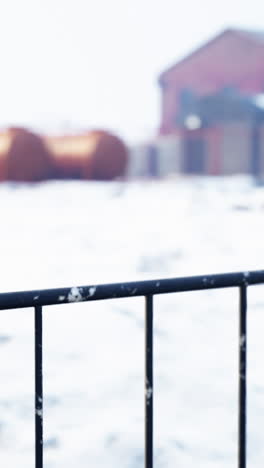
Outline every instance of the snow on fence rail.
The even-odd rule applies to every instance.
[[[7,293],[0,294],[0,310],[34,307],[35,311],[35,468],[43,468],[43,389],[42,356],[43,351],[42,340],[42,316],[43,306],[86,301],[91,301],[140,296],[145,296],[145,468],[153,468],[153,336],[153,296],[161,294],[234,287],[238,288],[240,301],[239,306],[239,360],[238,379],[239,383],[238,402],[238,468],[246,468],[246,399],[247,377],[246,369],[247,357],[247,287],[253,285],[264,283],[264,270],[258,271],[219,274],[188,277],[123,283],[95,285],[77,287]]]

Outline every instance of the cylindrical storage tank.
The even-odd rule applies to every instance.
[[[45,139],[46,144],[52,156],[55,176],[58,179],[80,179],[84,162],[86,156],[90,151],[90,146],[85,135],[61,135],[59,136],[46,136]]]
[[[2,154],[4,170],[4,176],[5,180],[24,182],[37,182],[46,180],[52,176],[52,161],[51,156],[44,142],[40,136],[25,129],[15,128],[11,128],[4,133],[6,134],[0,136],[0,150],[1,148],[1,137],[3,141],[2,147],[3,149]]]
[[[72,135],[48,137],[46,139],[47,144],[53,156],[58,178],[75,178],[99,180],[111,180],[124,175],[128,160],[128,151],[121,139],[105,131],[100,130],[78,135]]]
[[[2,131],[0,134],[0,182],[6,181],[7,179],[7,155],[11,142],[11,138],[7,131]]]
[[[110,180],[124,175],[128,164],[128,151],[122,140],[116,136],[104,131],[96,130],[98,131],[91,131],[88,135],[91,142],[91,146],[93,149],[90,155],[90,161],[84,164],[82,174],[85,179],[91,178],[94,180]]]

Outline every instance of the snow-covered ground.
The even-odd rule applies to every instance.
[[[1,293],[6,291],[91,284],[231,271],[244,271],[264,268],[264,189],[256,187],[250,179],[234,177],[226,179],[177,179],[163,182],[101,183],[59,182],[31,186],[1,185],[0,274]],[[44,402],[45,468],[97,467],[104,468],[143,468],[144,440],[144,298],[134,298],[44,308]],[[234,289],[166,295],[155,297],[155,468],[210,468],[236,467],[237,445],[238,329],[238,292]],[[0,466],[4,468],[34,467],[33,314],[31,310],[0,311]],[[248,453],[251,467],[262,468],[264,461],[264,374],[263,365],[264,339],[264,286],[249,287],[249,308]]]

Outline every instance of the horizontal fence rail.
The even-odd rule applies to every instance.
[[[16,309],[34,307],[35,327],[35,468],[43,468],[43,384],[42,361],[43,348],[42,343],[42,320],[43,306],[47,306],[71,303],[141,296],[145,297],[145,468],[153,468],[153,398],[154,394],[153,379],[153,296],[163,294],[182,292],[186,292],[237,287],[239,292],[239,332],[238,407],[238,468],[246,468],[246,427],[247,353],[247,287],[251,285],[264,284],[264,270],[243,272],[219,274],[132,282],[107,284],[43,290],[4,293],[0,294],[0,310]]]
[[[132,282],[85,286],[32,291],[4,293],[0,294],[0,310],[50,305],[63,304],[75,302],[90,301],[131,297],[162,294],[179,292],[215,289],[258,284],[264,283],[264,270],[255,271],[197,276]]]

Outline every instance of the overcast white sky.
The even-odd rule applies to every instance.
[[[156,78],[163,69],[224,28],[233,26],[264,30],[264,4],[263,0],[106,0],[2,0],[0,7],[0,56],[1,60],[0,89],[0,125],[17,124],[29,125],[33,128],[67,125],[90,127],[100,126],[118,131],[123,137],[130,138],[151,134],[159,124],[159,91]]]

